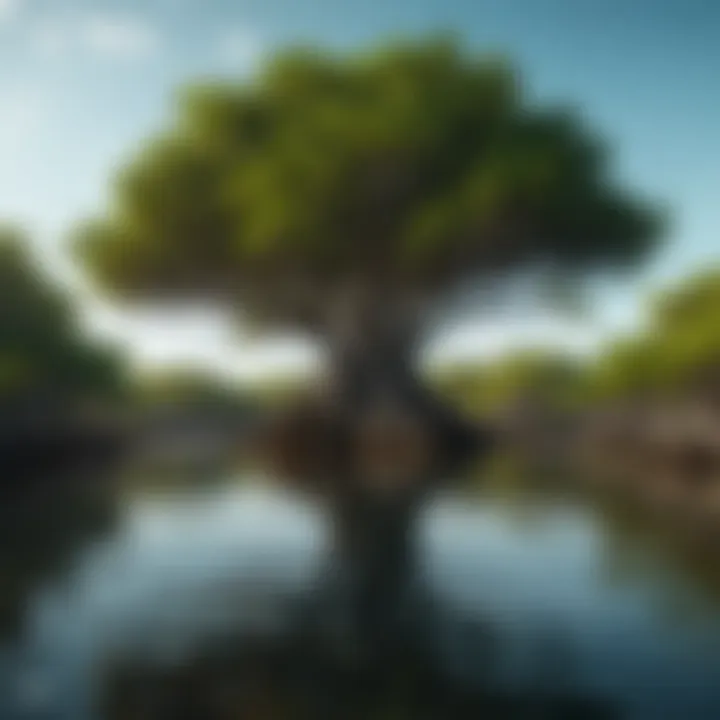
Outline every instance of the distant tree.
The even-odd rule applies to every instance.
[[[143,373],[136,377],[133,386],[134,403],[138,408],[149,409],[168,407],[183,407],[200,411],[220,412],[227,411],[234,413],[245,411],[249,412],[258,405],[257,399],[251,396],[248,390],[229,380],[224,380],[207,371],[182,368],[169,368],[148,373]]]
[[[41,267],[30,252],[26,238],[15,230],[5,228],[0,231],[0,404],[17,400],[23,403],[35,400],[41,403],[116,397],[123,390],[123,366],[121,356],[113,349],[87,339],[81,330],[68,294],[44,275]]]
[[[596,389],[600,395],[623,397],[640,395],[654,397],[675,394],[701,393],[707,399],[720,400],[720,280],[720,270],[712,269],[697,274],[681,282],[678,286],[659,293],[652,303],[646,328],[635,336],[608,349],[600,359],[594,373]]]
[[[525,402],[538,402],[547,406],[568,406],[572,404],[582,402],[585,391],[586,375],[584,362],[567,354],[547,351],[520,351],[492,360],[454,368],[450,367],[437,372],[435,382],[444,393],[471,412],[480,413],[491,413]]]

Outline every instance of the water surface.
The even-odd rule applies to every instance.
[[[516,690],[567,689],[613,699],[630,718],[720,718],[720,607],[703,595],[691,574],[672,562],[660,545],[635,546],[590,502],[537,496],[511,502],[500,495],[473,499],[445,494],[429,507],[422,524],[422,571],[439,611],[435,651],[448,672],[470,683],[479,672],[499,686]],[[327,552],[327,536],[322,512],[311,504],[259,484],[233,479],[205,491],[176,490],[124,500],[103,531],[80,537],[51,572],[40,564],[31,581],[23,584],[22,610],[2,645],[2,718],[92,719],[92,706],[103,669],[121,657],[159,664],[180,663],[194,648],[215,638],[283,635],[293,615],[292,609],[309,593]],[[15,555],[21,562],[23,543],[20,536]],[[58,541],[49,537],[44,545],[49,549]]]

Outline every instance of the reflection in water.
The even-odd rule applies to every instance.
[[[475,682],[463,683],[439,667],[433,655],[410,651],[393,655],[370,667],[341,663],[339,658],[306,638],[299,637],[276,643],[237,643],[196,658],[178,668],[143,675],[135,668],[116,674],[106,697],[108,718],[131,718],[148,709],[157,718],[360,718],[403,717],[418,718],[511,717],[555,717],[578,718],[615,717],[611,703],[585,699],[582,694],[535,691],[527,693],[513,693],[483,682],[483,672],[476,673]]]
[[[110,531],[114,521],[114,506],[105,488],[98,485],[92,488],[48,482],[47,486],[24,498],[0,497],[0,577],[2,581],[2,592],[0,596],[0,638],[5,638],[20,630],[23,624],[23,608],[27,595],[39,589],[37,584],[47,582],[54,576],[62,576],[73,561],[77,552],[89,541]],[[9,485],[20,485],[22,481],[18,482],[3,477]]]
[[[250,485],[136,500],[120,509],[114,524],[99,522],[107,534],[84,536],[60,549],[61,527],[83,526],[68,514],[55,517],[57,532],[31,544],[33,533],[50,532],[50,520],[17,522],[16,563],[35,579],[23,583],[25,623],[3,644],[0,718],[83,718],[438,717],[570,717],[707,718],[720,716],[720,692],[715,687],[715,668],[720,666],[720,633],[714,613],[697,618],[696,624],[678,623],[665,610],[670,591],[682,585],[692,597],[692,586],[664,562],[636,562],[636,573],[608,574],[608,560],[624,559],[634,546],[599,515],[583,504],[533,496],[528,504],[485,498],[474,504],[448,497],[437,502],[424,519],[422,581],[423,632],[363,668],[354,656],[306,631],[307,606],[313,606],[313,583],[322,567],[327,540],[321,515],[312,505]],[[64,571],[53,573],[53,552],[64,555]],[[48,562],[34,562],[31,548],[43,546]],[[2,574],[6,588],[13,576],[6,553]],[[664,559],[647,549],[645,559]]]

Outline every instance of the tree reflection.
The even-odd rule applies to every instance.
[[[481,493],[501,498],[505,506],[513,506],[525,511],[522,516],[527,521],[528,515],[549,502],[569,501],[592,513],[601,525],[608,582],[636,582],[639,578],[651,576],[655,580],[662,580],[665,587],[658,597],[669,599],[669,605],[680,602],[686,609],[688,598],[696,598],[694,606],[697,611],[703,605],[714,612],[720,603],[720,534],[714,515],[715,507],[704,497],[690,497],[683,503],[650,502],[647,496],[628,487],[602,481],[595,484],[573,473],[550,473],[549,477],[516,457],[501,457],[489,467],[476,469],[472,485]],[[662,480],[681,488],[687,481],[686,475],[665,465],[664,476],[647,477],[657,497]],[[683,611],[684,620],[690,620],[687,611]]]
[[[556,688],[507,689],[495,680],[493,669],[502,652],[491,626],[458,624],[466,641],[455,659],[466,670],[462,676],[443,664],[437,647],[410,642],[376,654],[370,662],[328,648],[320,634],[301,630],[279,641],[247,640],[228,641],[221,647],[206,648],[172,668],[141,666],[134,660],[107,670],[100,694],[100,716],[109,720],[127,720],[140,717],[158,720],[228,720],[270,718],[284,719],[385,718],[452,719],[484,717],[493,718],[618,718],[617,708],[600,698],[587,697],[580,691],[560,691]],[[539,656],[540,665],[555,665],[559,674],[570,673],[574,659],[552,636]]]
[[[650,511],[646,505],[632,502],[625,497],[605,493],[595,495],[593,502],[607,531],[606,557],[610,576],[617,580],[633,578],[652,572],[658,561],[662,563],[667,588],[663,596],[669,598],[671,602],[680,602],[695,596],[695,609],[699,611],[702,605],[714,610],[720,602],[720,569],[718,565],[720,538],[715,528],[700,524],[690,517]],[[692,620],[685,610],[681,619]],[[682,602],[684,608],[688,603]]]
[[[75,478],[58,483],[55,477],[37,481],[41,491],[20,497],[6,498],[0,505],[0,578],[2,582],[0,597],[0,637],[6,639],[20,632],[29,598],[40,586],[62,576],[64,570],[84,545],[110,531],[115,519],[114,502],[102,478]],[[25,478],[18,478],[17,482],[9,481],[11,487],[21,484]]]

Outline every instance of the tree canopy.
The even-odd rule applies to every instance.
[[[183,90],[171,126],[147,143],[115,179],[108,209],[78,229],[76,251],[101,286],[127,298],[216,298],[246,310],[251,317],[300,323],[326,308],[333,289],[350,282],[388,288],[404,296],[445,290],[462,277],[489,275],[539,264],[577,271],[603,266],[626,266],[642,259],[653,246],[658,226],[656,208],[623,187],[613,176],[607,144],[576,112],[534,103],[511,63],[471,52],[452,40],[434,38],[391,45],[363,53],[325,54],[299,49],[278,53],[254,79],[235,83],[208,83]]]
[[[29,251],[27,239],[15,230],[4,228],[0,230],[0,401],[15,397],[73,397],[113,393],[121,389],[122,381],[122,362],[115,350],[90,341],[84,337],[69,299],[63,291],[42,274],[39,264]]]

